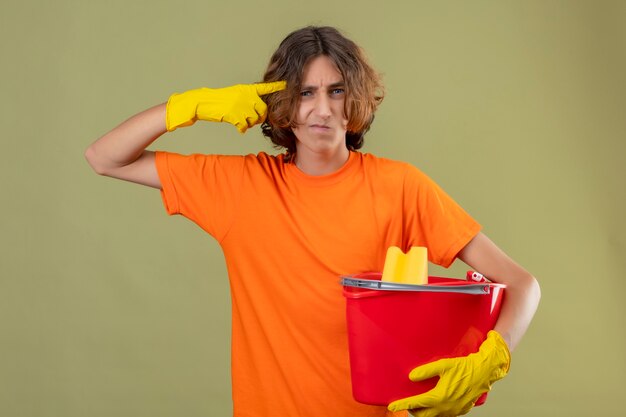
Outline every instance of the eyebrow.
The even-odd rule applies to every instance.
[[[344,81],[341,81],[328,85],[327,89],[331,89],[339,87],[345,87],[345,83]],[[315,91],[318,90],[318,87],[310,85],[304,85],[306,86],[302,86],[302,90],[311,90]]]

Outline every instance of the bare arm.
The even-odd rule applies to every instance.
[[[145,150],[148,146],[167,131],[165,123],[166,104],[164,103],[148,109],[133,116],[101,137],[89,146],[85,153],[85,157],[96,173],[107,176],[137,183],[160,189],[161,185],[154,160],[154,152]]]
[[[506,284],[505,298],[500,315],[494,330],[499,332],[507,343],[511,351],[517,346],[527,329],[536,311],[540,298],[540,289],[537,280],[528,272],[509,257],[499,248],[483,233],[480,233],[462,249],[458,257],[467,264],[493,281]]]

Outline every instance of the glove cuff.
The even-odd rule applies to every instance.
[[[198,88],[200,89],[190,90],[183,93],[174,93],[169,98],[166,107],[166,129],[171,132],[177,128],[193,125],[197,119],[197,110],[200,103],[206,101],[210,96],[211,89],[205,88]]]
[[[482,344],[488,343],[491,345],[490,348],[497,359],[495,362],[499,368],[499,372],[497,374],[497,379],[503,378],[508,372],[510,368],[511,356],[510,351],[507,344],[504,340],[500,333],[494,330],[488,332],[486,341]]]

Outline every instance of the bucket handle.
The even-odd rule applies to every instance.
[[[485,284],[451,285],[419,285],[395,283],[383,281],[375,280],[359,279],[342,275],[341,280],[341,285],[349,287],[372,289],[391,291],[406,291],[429,292],[464,293],[465,294],[477,294],[479,295],[490,294],[490,286]]]

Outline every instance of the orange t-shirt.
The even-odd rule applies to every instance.
[[[282,155],[273,156],[263,153],[245,156],[191,155],[157,152],[156,163],[162,186],[162,197],[168,213],[185,215],[218,240],[223,249],[230,281],[232,300],[232,382],[234,417],[283,416],[324,416],[345,417],[386,416],[386,408],[359,404],[352,398],[344,301],[339,275],[382,270],[387,248],[393,245],[406,251],[412,246],[427,246],[430,262],[448,267],[458,253],[480,230],[480,226],[429,178],[411,165],[352,151],[346,165],[330,175],[308,176],[291,163],[285,163]]]

